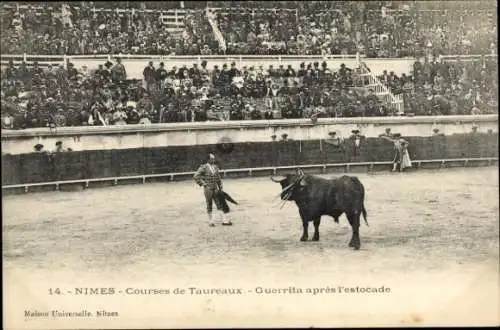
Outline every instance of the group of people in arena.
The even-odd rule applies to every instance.
[[[177,33],[166,28],[165,13],[174,9],[169,3],[146,2],[139,6],[131,2],[123,9],[123,4],[113,10],[99,2],[48,3],[44,6],[4,2],[2,8],[2,32],[1,41],[4,53],[19,54],[73,55],[78,54],[158,54],[162,55],[275,54],[303,55],[312,54],[352,54],[358,52],[369,57],[399,57],[448,54],[474,54],[496,52],[497,37],[496,10],[494,2],[454,3],[445,8],[431,9],[432,3],[399,1],[291,1],[285,2],[275,1],[268,5],[257,2],[207,2],[199,1],[192,5],[187,2],[175,9],[183,10],[184,16],[181,32]],[[209,21],[209,15],[214,17],[214,27]]]

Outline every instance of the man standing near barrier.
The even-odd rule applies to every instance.
[[[394,143],[395,155],[393,161],[393,167],[392,172],[396,171],[399,164],[399,171],[402,172],[407,168],[411,168],[412,166],[411,159],[409,155],[408,148],[409,142],[402,138],[401,133],[396,133],[390,134],[390,129],[388,132],[387,129],[385,134],[381,134],[380,137],[386,140],[390,141]]]
[[[224,202],[222,194],[222,181],[219,173],[219,169],[216,163],[216,159],[214,154],[210,153],[208,162],[200,166],[193,177],[197,184],[203,187],[206,201],[208,218],[209,218],[209,226],[214,228],[215,224],[213,218],[212,210],[213,202],[215,202],[218,211],[220,212],[222,220],[222,225],[228,226],[232,225],[231,221],[227,221],[226,214],[222,211]]]

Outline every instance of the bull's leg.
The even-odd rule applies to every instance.
[[[319,217],[313,220],[313,222],[315,231],[313,236],[312,241],[319,241],[319,229],[321,218],[322,217]]]
[[[308,231],[309,217],[306,208],[302,207],[299,206],[299,211],[302,222],[303,228],[303,233],[300,239],[300,241],[307,241],[308,239]]]
[[[349,243],[349,247],[353,247],[357,251],[360,247],[359,227],[360,223],[360,214],[357,212],[351,212],[347,214],[347,216],[348,220],[352,228],[352,235],[351,239]]]
[[[303,233],[300,239],[300,241],[307,241],[308,239],[308,227],[309,221],[306,219],[302,219],[303,229]]]

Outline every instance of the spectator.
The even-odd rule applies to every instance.
[[[126,80],[126,71],[124,66],[121,62],[121,58],[117,58],[116,60],[116,64],[112,67],[111,74],[112,79],[114,83],[121,83]]]
[[[148,65],[143,71],[144,80],[145,84],[145,87],[147,91],[151,91],[154,89],[156,80],[156,70],[155,70],[153,62],[151,60]]]

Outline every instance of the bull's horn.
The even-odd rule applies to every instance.
[[[289,192],[291,188],[295,186],[295,183],[293,183],[291,184],[286,187],[281,191],[280,195],[286,193],[288,193]]]
[[[271,180],[278,183],[282,181],[287,177],[283,176],[271,176]]]

